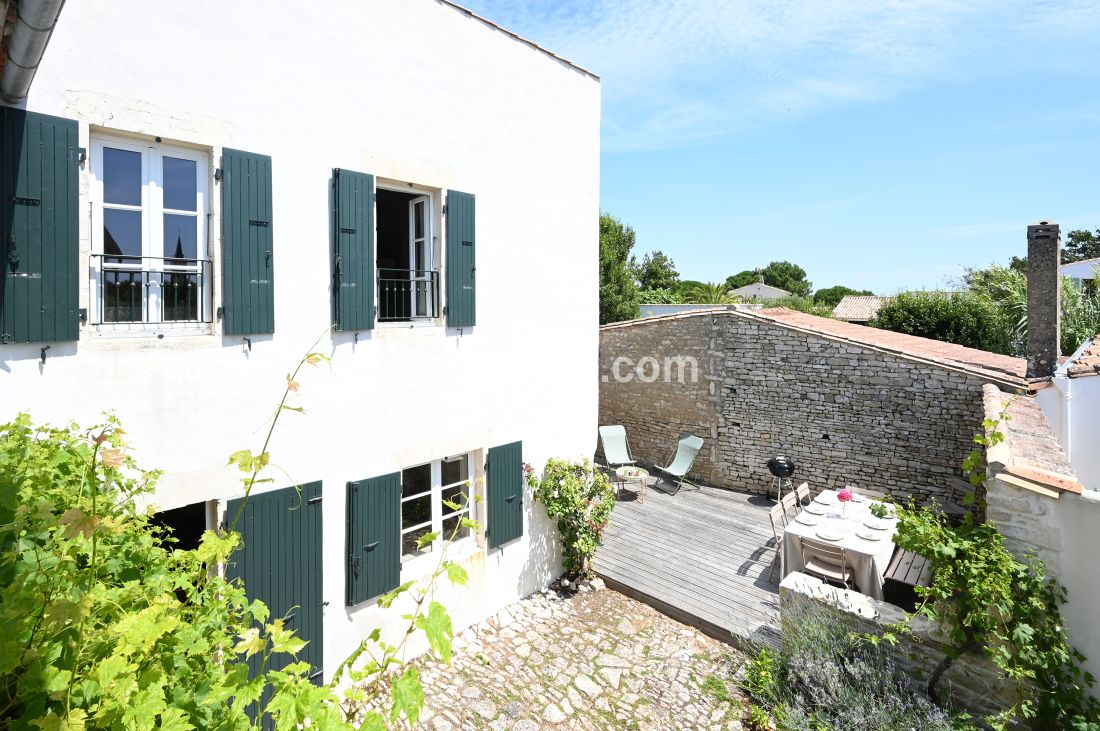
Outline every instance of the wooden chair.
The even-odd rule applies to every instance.
[[[796,517],[801,508],[796,492],[788,492],[782,499],[779,505],[790,518]]]
[[[800,507],[800,508],[810,502],[810,490],[807,482],[804,482],[796,488],[797,501]]]
[[[781,536],[787,524],[787,516],[782,504],[777,504],[770,509],[770,517],[775,545],[775,555],[773,559],[769,576],[769,581],[774,580],[775,565],[780,556],[781,544]]]
[[[803,571],[826,581],[839,582],[846,588],[851,588],[855,585],[852,580],[853,573],[848,566],[845,549],[837,546],[808,539],[801,538],[801,549],[803,560]]]
[[[854,493],[868,498],[874,500],[883,500],[886,498],[886,494],[880,491],[849,485],[848,484],[847,489]]]

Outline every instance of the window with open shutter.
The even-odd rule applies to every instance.
[[[235,530],[242,536],[243,544],[227,561],[226,574],[228,579],[243,579],[248,599],[260,599],[269,608],[271,619],[287,617],[286,627],[308,642],[297,658],[311,664],[310,680],[319,685],[322,681],[323,646],[322,549],[322,483],[312,483],[253,495],[246,501],[242,498],[228,501],[227,523],[231,525],[237,513],[242,511]],[[285,654],[277,654],[270,658],[266,669],[277,670],[295,659]],[[249,660],[251,673],[259,672],[261,658],[257,655]]]
[[[372,175],[341,169],[333,169],[333,317],[334,329],[342,331],[354,331],[374,328],[375,267],[374,180]]]
[[[476,321],[475,274],[475,195],[451,190],[447,194],[446,221],[446,319],[448,327],[473,327]]]
[[[0,107],[0,287],[0,342],[41,342],[77,340],[79,336],[78,233],[78,126],[76,121],[5,107]]]
[[[487,540],[490,548],[501,546],[523,536],[523,488],[522,441],[488,449],[487,478],[487,501],[488,505]]]
[[[390,591],[399,585],[401,564],[400,556],[401,484],[400,472],[347,484],[347,549],[346,604],[355,605]]]
[[[272,196],[271,157],[229,149],[224,149],[222,160],[222,234],[224,333],[229,334],[249,334],[272,333],[274,328]]]

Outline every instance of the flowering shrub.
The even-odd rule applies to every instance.
[[[524,464],[526,479],[536,499],[546,507],[549,516],[556,520],[563,542],[563,560],[565,571],[571,575],[589,575],[590,563],[601,541],[602,534],[608,523],[614,504],[614,488],[606,476],[597,470],[590,461],[572,462],[552,458],[547,463],[540,480],[530,465]]]

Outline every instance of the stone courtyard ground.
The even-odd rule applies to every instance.
[[[631,729],[644,730],[742,729],[743,696],[725,681],[743,658],[732,648],[619,593],[601,587],[568,596],[551,590],[522,599],[491,619],[456,635],[452,665],[428,664],[421,669],[427,702],[418,728],[445,731],[484,729],[495,731],[537,731],[541,729]]]

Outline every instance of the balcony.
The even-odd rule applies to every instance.
[[[91,259],[92,324],[191,325],[212,323],[211,260],[107,254],[92,254]]]
[[[420,270],[385,268],[378,268],[378,290],[379,296],[378,309],[380,322],[405,322],[417,320],[429,320],[439,317],[439,272],[435,270]]]

